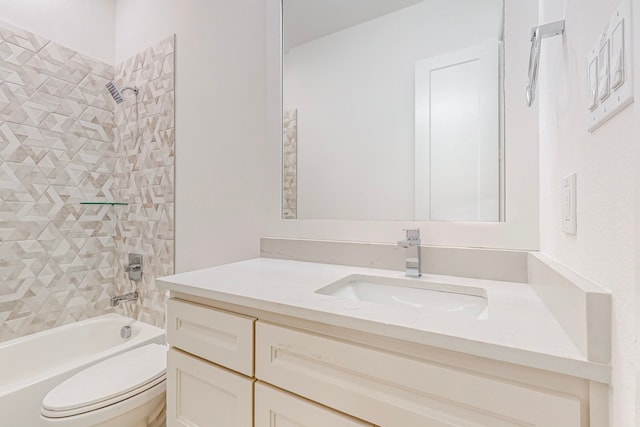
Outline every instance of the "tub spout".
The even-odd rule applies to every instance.
[[[129,293],[122,295],[116,296],[112,296],[110,300],[110,306],[113,307],[119,306],[120,301],[130,301],[137,300],[138,298],[138,292],[136,291],[134,292]]]

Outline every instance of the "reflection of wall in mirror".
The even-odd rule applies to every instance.
[[[475,45],[482,40],[499,40],[502,11],[502,0],[436,0],[420,3],[290,49],[283,59],[283,109],[304,111],[305,121],[298,124],[298,181],[297,218],[405,220],[414,218],[414,68],[417,61],[447,52]]]

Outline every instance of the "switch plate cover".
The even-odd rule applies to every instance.
[[[588,53],[586,62],[588,77],[587,99],[588,121],[588,131],[593,132],[634,101],[633,76],[632,66],[631,5],[630,0],[623,0],[615,12],[604,30],[599,37],[598,41]],[[598,95],[595,108],[593,104],[593,85],[592,78],[594,59],[597,63],[597,91]]]
[[[610,66],[611,74],[611,87],[613,90],[617,90],[621,87],[625,80],[624,57],[625,59],[624,48],[624,20],[621,20],[613,31],[611,39],[611,62]]]
[[[588,70],[588,88],[589,110],[592,111],[598,106],[598,58],[594,57],[589,65]]]
[[[598,99],[602,101],[606,100],[610,94],[609,78],[610,74],[610,59],[609,39],[606,39],[600,48],[598,55]]]

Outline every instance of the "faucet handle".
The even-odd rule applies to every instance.
[[[125,267],[125,272],[137,272],[141,271],[142,267],[142,265],[137,263],[133,263],[135,264],[130,264],[126,266]]]
[[[420,240],[420,229],[418,228],[416,229],[404,229],[403,231],[407,232],[406,233],[406,238],[409,240]]]
[[[136,282],[140,282],[142,280],[143,266],[143,255],[141,254],[129,253],[128,261],[130,262],[125,266],[125,270],[128,274],[129,279]]]

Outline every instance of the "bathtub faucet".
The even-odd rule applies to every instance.
[[[406,233],[406,239],[398,241],[398,246],[408,249],[405,261],[405,268],[406,276],[411,277],[421,277],[421,256],[420,245],[421,241],[420,236],[420,229],[410,229],[408,230],[404,230]]]
[[[110,306],[113,307],[119,306],[120,301],[130,301],[137,300],[138,298],[138,292],[136,291],[134,292],[129,293],[122,295],[116,296],[112,296],[110,300]]]
[[[141,254],[129,253],[129,262],[127,266],[125,266],[125,272],[127,272],[130,280],[138,282],[142,280],[143,255]]]

